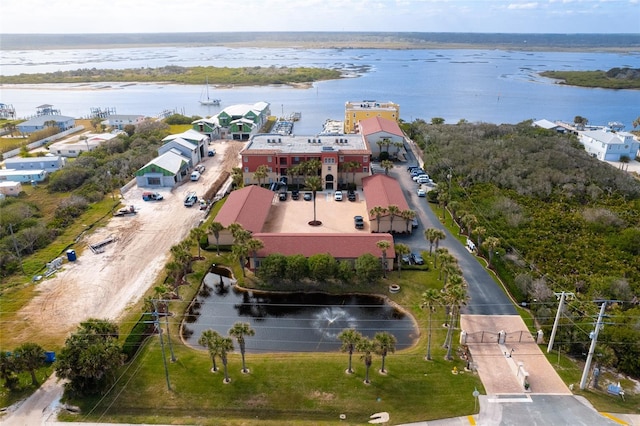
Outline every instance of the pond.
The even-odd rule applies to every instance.
[[[398,342],[395,348],[402,349],[411,346],[419,334],[411,316],[390,305],[381,297],[357,295],[345,295],[335,296],[318,293],[269,293],[246,291],[235,288],[231,278],[210,272],[205,277],[200,291],[185,321],[183,333],[186,342],[193,346],[199,346],[197,342],[202,332],[207,329],[212,329],[225,336],[235,322],[248,322],[255,331],[255,335],[246,339],[246,350],[254,353],[279,352],[323,352],[340,350],[341,342],[336,338],[344,328],[354,328],[364,335],[371,338],[379,331],[386,331],[394,335]]]

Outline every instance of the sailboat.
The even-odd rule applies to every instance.
[[[214,105],[220,105],[220,99],[218,99],[210,98],[209,91],[208,77],[207,77],[205,85],[200,101],[199,101],[201,105],[209,106]]]

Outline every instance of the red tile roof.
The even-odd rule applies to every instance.
[[[384,132],[401,137],[405,136],[404,135],[397,122],[393,120],[389,120],[381,117],[372,117],[364,120],[360,120],[359,123],[361,129],[361,133],[366,136],[372,134],[380,132]]]
[[[265,222],[270,210],[275,193],[264,188],[255,185],[251,185],[244,188],[231,192],[227,200],[216,216],[215,220],[226,227],[235,222],[241,224],[243,228],[254,233],[260,232]]]
[[[370,253],[376,257],[381,258],[381,251],[375,243],[382,240],[388,241],[391,245],[387,252],[387,258],[391,259],[395,258],[395,254],[393,238],[390,234],[384,233],[375,234],[357,233],[350,234],[336,233],[324,233],[304,234],[284,233],[280,234],[266,233],[259,233],[252,236],[262,241],[265,247],[258,252],[258,257],[265,257],[270,254],[278,253],[286,256],[298,254],[308,257],[317,254],[328,253],[338,259],[354,259],[366,253]]]
[[[408,204],[403,194],[403,190],[397,181],[393,178],[389,176],[381,174],[369,176],[362,179],[364,193],[368,211],[377,206],[386,207],[390,205],[396,205],[401,211],[405,210],[409,210]],[[371,221],[374,218],[370,217]]]

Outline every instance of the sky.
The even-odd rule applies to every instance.
[[[519,33],[640,33],[640,0],[361,0],[66,0],[0,0],[0,33],[144,33],[169,32],[308,31],[443,32]]]

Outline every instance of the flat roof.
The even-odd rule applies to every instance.
[[[274,151],[291,154],[300,153],[323,153],[343,151],[364,151],[369,152],[368,147],[362,135],[357,134],[335,135],[291,135],[269,134],[259,134],[253,136],[251,140],[243,152],[250,151]]]

